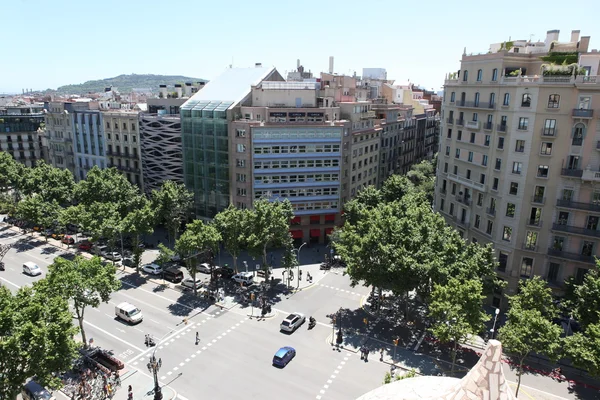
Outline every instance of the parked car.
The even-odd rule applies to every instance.
[[[87,251],[91,251],[91,250],[93,247],[93,243],[89,241],[85,240],[81,242],[80,243],[78,247],[80,250]]]
[[[45,229],[42,234],[43,234],[43,236],[47,237],[51,237],[54,232],[53,229],[47,228],[49,229]]]
[[[134,266],[133,258],[131,257],[127,257],[127,256],[121,260],[121,264],[125,266],[131,267]]]
[[[198,264],[197,270],[200,272],[206,273],[210,273],[211,271],[210,265],[207,263],[203,263],[199,265]]]
[[[280,325],[280,330],[287,332],[293,332],[300,326],[305,322],[306,318],[303,314],[295,312],[289,315],[284,319]]]
[[[272,365],[283,368],[294,358],[296,354],[296,350],[290,346],[286,346],[279,349],[275,354],[272,361]]]
[[[113,251],[108,251],[101,254],[107,259],[113,261],[119,261],[121,260],[121,256],[119,252]]]
[[[241,272],[237,274],[235,274],[231,279],[238,283],[249,286],[253,284],[253,276],[252,272]]]
[[[195,280],[190,277],[183,280],[181,284],[182,286],[187,288],[194,289],[194,287],[198,288],[198,289],[202,287],[202,281],[198,276]]]
[[[184,277],[183,272],[182,272],[177,268],[173,267],[169,267],[165,269],[164,270],[163,275],[163,279],[167,280],[174,283],[178,283],[182,281]]]
[[[68,235],[65,235],[61,240],[62,243],[70,245],[75,244],[75,240],[72,236]]]
[[[61,240],[65,235],[63,233],[53,232],[51,235],[52,238],[57,240]]]
[[[23,271],[23,273],[32,276],[37,276],[42,274],[42,270],[41,269],[36,263],[32,262],[25,262],[22,267]]]
[[[235,272],[232,268],[228,267],[220,267],[217,272],[219,276],[225,279],[229,279],[233,277],[234,274],[235,276]]]
[[[156,275],[160,275],[164,272],[163,271],[162,267],[157,264],[151,263],[143,265],[142,270],[145,272],[149,274]]]

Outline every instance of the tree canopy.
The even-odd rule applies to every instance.
[[[214,219],[215,226],[219,232],[223,241],[224,248],[233,257],[233,266],[236,273],[238,272],[237,260],[241,252],[247,245],[246,234],[249,228],[248,223],[250,211],[246,210],[238,209],[234,205],[230,205],[229,207],[216,215]]]

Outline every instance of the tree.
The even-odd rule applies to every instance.
[[[159,254],[155,261],[156,264],[161,266],[162,268],[174,259],[172,258],[176,255],[175,251],[169,248],[160,242],[158,245]]]
[[[53,376],[53,373],[68,370],[76,354],[77,345],[73,338],[78,329],[73,325],[67,300],[59,297],[48,296],[37,288],[35,283],[33,287],[23,287],[14,295],[5,287],[0,287],[0,391],[4,398],[16,399],[17,396],[26,380],[33,376],[43,385],[58,387],[61,383],[59,378]]]
[[[453,342],[452,355],[452,370],[453,372],[459,343],[464,343],[469,336],[478,334],[484,328],[484,324],[489,318],[482,308],[485,297],[482,295],[483,287],[481,281],[473,279],[465,280],[452,278],[446,285],[435,284],[432,294],[432,299],[429,309],[429,316],[435,321],[430,331],[443,343]]]
[[[160,190],[152,190],[152,199],[157,215],[158,220],[166,227],[169,235],[169,243],[172,243],[172,239],[176,240],[182,223],[189,218],[193,200],[193,194],[182,184],[168,180],[163,182]]]
[[[154,225],[156,218],[151,202],[143,196],[138,196],[138,198],[133,204],[135,205],[126,215],[121,224],[122,233],[124,232],[132,235],[133,257],[133,263],[138,273],[141,260],[141,256],[144,250],[140,247],[141,239],[141,235],[146,234],[151,234],[154,230]]]
[[[62,257],[56,257],[53,263],[48,268],[48,273],[45,279],[40,282],[40,290],[51,296],[58,296],[73,302],[74,318],[78,321],[83,343],[87,347],[87,340],[84,328],[85,309],[89,306],[96,308],[102,302],[108,302],[112,293],[121,287],[121,282],[116,278],[114,265],[104,264],[98,256],[88,259],[77,255],[74,260],[68,260]]]
[[[344,215],[345,221],[352,224],[356,224],[360,215],[362,210],[369,210],[373,209],[383,202],[383,196],[380,190],[377,189],[373,186],[369,186],[358,192],[358,193],[355,197],[344,205]]]
[[[0,190],[4,193],[9,193],[12,191],[14,205],[16,205],[20,199],[23,188],[24,182],[28,174],[30,169],[25,167],[24,165],[16,161],[10,154],[0,150]]]
[[[385,181],[383,185],[381,190],[383,201],[387,202],[391,202],[396,201],[400,199],[405,195],[411,192],[415,192],[415,188],[411,181],[405,176],[397,175],[392,175]]]
[[[407,178],[411,181],[414,186],[415,190],[420,191],[425,194],[426,197],[430,203],[433,201],[433,197],[435,186],[435,166],[437,161],[435,158],[432,160],[424,160],[420,163],[412,166],[410,171],[406,174]]]
[[[265,272],[265,280],[268,281],[269,277],[269,269],[267,261],[267,250],[272,247],[278,247],[286,243],[287,238],[290,236],[289,229],[289,221],[294,216],[292,206],[289,200],[271,202],[266,199],[261,199],[254,202],[253,208],[248,215],[248,220],[249,234],[247,240],[250,254],[255,257],[262,257],[262,265]]]
[[[246,234],[248,229],[247,224],[249,216],[249,211],[236,208],[234,205],[230,205],[227,209],[217,214],[214,219],[215,226],[222,237],[225,250],[232,256],[234,271],[238,273],[237,260],[241,252],[246,246]]]
[[[17,214],[23,219],[41,227],[44,230],[57,224],[61,209],[56,200],[50,202],[43,200],[41,196],[37,195],[29,195],[18,203]],[[46,241],[48,240],[48,236],[46,236]]]
[[[38,160],[35,167],[29,169],[29,172],[24,180],[24,192],[29,195],[38,194],[45,202],[56,202],[56,204],[63,206],[71,203],[73,192],[75,185],[74,179],[72,174],[68,169],[56,168],[46,163],[42,160]]]
[[[556,359],[561,346],[560,342],[561,328],[553,323],[552,319],[557,315],[557,310],[552,301],[551,290],[539,276],[520,282],[518,294],[508,297],[510,306],[507,316],[507,323],[499,329],[499,338],[507,352],[513,353],[518,366],[518,382],[515,395],[517,398],[520,386],[524,360],[532,353],[543,354],[552,359]]]
[[[579,332],[565,338],[565,353],[576,367],[586,370],[592,375],[596,376],[600,376],[600,323],[593,323],[585,326],[583,333]]]
[[[116,168],[101,169],[95,165],[88,173],[85,180],[82,180],[75,185],[74,192],[74,199],[85,206],[89,206],[95,203],[113,204],[121,216],[124,216],[130,203],[134,200],[139,192],[137,186],[132,185]]]
[[[87,220],[86,219],[85,214],[85,208],[80,204],[76,205],[61,209],[58,219],[62,226],[66,226],[70,224],[74,225],[80,229],[83,225],[83,221]]]
[[[175,252],[179,254],[192,278],[195,282],[197,271],[198,258],[209,258],[212,272],[213,267],[212,256],[217,252],[221,237],[217,229],[212,225],[200,220],[196,220],[187,225],[186,229],[182,235],[178,238],[175,244]],[[194,286],[194,294],[197,294],[197,288]]]
[[[596,268],[588,270],[584,277],[583,282],[579,285],[574,285],[574,295],[571,303],[576,318],[584,329],[588,326],[594,324],[600,324],[600,277],[598,271],[600,261],[596,261]]]

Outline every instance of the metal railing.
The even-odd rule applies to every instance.
[[[556,249],[549,248],[547,254],[550,256],[567,259],[586,263],[595,264],[595,257],[581,254],[573,253]]]
[[[486,212],[488,215],[495,216],[496,214],[496,209],[494,208],[488,208],[490,207],[486,208]]]
[[[464,126],[465,121],[463,120],[465,119],[456,119],[456,125],[463,126]]]
[[[562,176],[575,177],[581,178],[583,174],[583,170],[579,169],[563,168],[562,167],[561,174]]]
[[[538,196],[534,195],[533,197],[532,195],[531,202],[534,203],[541,204],[545,204],[546,198],[542,196]]]
[[[584,228],[571,225],[557,223],[553,223],[552,230],[570,233],[587,236],[594,237],[600,237],[600,231],[593,229]]]
[[[486,130],[492,130],[493,128],[493,123],[491,122],[487,122],[483,124],[483,129]]]
[[[537,252],[538,247],[539,246],[530,244],[524,243],[523,243],[521,247],[522,249],[523,250]]]
[[[506,132],[507,130],[507,124],[498,124],[497,129],[498,132]]]
[[[448,124],[453,124],[454,122],[454,118],[448,117],[446,121]]]
[[[542,136],[554,138],[552,137],[556,137],[557,132],[556,128],[544,128],[546,127],[542,128]]]
[[[586,118],[592,118],[593,116],[593,109],[573,109],[572,111],[572,115],[573,117]]]
[[[543,221],[542,220],[530,219],[526,221],[526,225],[536,227],[542,227],[543,223]]]
[[[464,196],[459,196],[461,195],[457,196],[456,195],[456,200],[461,203],[466,205],[470,205],[472,204],[472,200],[471,199]]]
[[[583,210],[590,211],[600,212],[600,204],[578,202],[570,200],[562,199],[558,199],[556,205],[558,207],[577,209]]]

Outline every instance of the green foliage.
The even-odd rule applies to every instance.
[[[60,205],[68,205],[71,201],[75,184],[73,176],[69,170],[60,168],[56,168],[46,163],[42,160],[38,160],[35,167],[27,170],[30,172],[26,174],[23,180],[23,193],[29,195],[35,194],[39,196],[46,202],[55,202]]]
[[[590,269],[585,276],[581,285],[574,285],[574,295],[571,302],[575,316],[582,326],[584,328],[590,325],[600,324],[600,277],[598,272],[599,262],[597,261],[595,269]]]
[[[21,191],[29,169],[28,169],[22,164],[13,159],[13,157],[8,153],[0,150],[0,192],[7,192],[13,190],[19,192]],[[18,199],[16,192],[15,198]]]
[[[14,295],[5,287],[0,287],[0,392],[3,398],[16,398],[26,380],[33,376],[42,384],[52,387],[59,387],[61,383],[59,378],[52,376],[53,373],[68,370],[76,354],[77,346],[73,338],[78,329],[73,325],[68,303],[65,299],[47,294],[37,289],[35,283],[34,287],[23,287]]]
[[[240,253],[246,246],[246,235],[248,228],[249,211],[236,208],[234,205],[230,205],[227,209],[217,214],[214,219],[215,226],[220,233],[223,240],[225,250],[232,256],[234,269],[236,273],[238,272],[237,259]]]
[[[521,281],[519,287],[519,293],[509,297],[509,308],[506,324],[499,329],[499,338],[507,352],[511,353],[517,358],[518,372],[518,383],[515,396],[518,396],[522,372],[522,365],[526,357],[532,353],[545,355],[552,359],[557,359],[561,347],[560,338],[562,328],[551,322],[558,312],[552,301],[551,289],[547,287],[545,283],[541,278],[536,276],[532,279]]]
[[[451,278],[446,285],[436,285],[431,295],[431,302],[429,308],[429,316],[435,321],[430,330],[442,343],[454,342],[452,357],[452,372],[454,369],[457,347],[459,343],[464,343],[469,335],[475,335],[482,331],[485,323],[489,318],[482,308],[485,297],[482,293],[483,286],[480,280],[473,279],[467,280]]]
[[[591,375],[600,376],[600,323],[587,324],[582,333],[576,333],[565,338],[565,352],[575,366],[588,371]]]
[[[159,254],[155,261],[154,262],[159,265],[164,267],[166,265],[173,260],[171,259],[176,255],[175,251],[169,248],[160,242],[158,245]]]
[[[152,200],[157,217],[157,222],[164,224],[168,231],[171,243],[171,238],[176,240],[182,223],[187,220],[191,214],[191,210],[193,199],[193,194],[183,184],[179,184],[169,180],[164,182],[159,190],[153,190],[152,195]]]
[[[391,202],[396,201],[400,199],[404,196],[409,193],[415,192],[415,188],[413,183],[405,176],[399,175],[392,175],[385,181],[382,187],[381,191],[384,202]]]
[[[115,77],[98,80],[93,80],[80,84],[75,84],[62,86],[56,89],[56,93],[67,94],[77,94],[81,95],[98,92],[104,92],[105,88],[112,86],[117,89],[122,93],[126,93],[131,92],[133,88],[149,88],[154,90],[161,84],[172,85],[183,82],[193,82],[206,81],[202,79],[179,76],[144,74],[135,74],[127,75],[123,74]]]
[[[139,195],[137,199],[133,202],[136,206],[131,208],[122,221],[120,226],[123,233],[127,233],[132,235],[133,256],[133,263],[135,268],[139,273],[139,268],[143,251],[143,250],[139,245],[141,242],[141,235],[150,234],[154,231],[154,225],[156,218],[154,210],[150,201],[142,195]]]
[[[51,203],[43,200],[39,195],[30,195],[21,200],[18,204],[17,210],[17,214],[20,218],[30,222],[43,228],[48,228],[53,226],[58,219],[60,214],[60,207],[55,201]]]
[[[398,374],[393,378],[394,381],[399,381],[417,376],[417,372],[414,368],[402,375]],[[392,379],[392,375],[391,376],[390,372],[386,372],[384,376],[384,382],[382,383],[387,384],[391,383]]]
[[[95,165],[88,173],[86,179],[79,182],[75,185],[74,196],[76,202],[82,204],[87,207],[95,203],[113,204],[120,217],[125,216],[132,202],[137,200],[138,188],[130,183],[124,175],[119,172],[116,168],[101,169]]]
[[[568,64],[577,63],[579,58],[579,52],[549,52],[548,54],[540,57],[542,61],[553,64]]]
[[[344,215],[346,223],[355,224],[357,223],[362,213],[366,210],[371,210],[373,209],[383,202],[383,198],[382,193],[373,186],[369,186],[358,192],[358,194],[351,200],[344,204]]]
[[[74,314],[73,318],[77,319],[83,342],[87,347],[87,340],[83,324],[85,311],[88,306],[96,308],[103,302],[107,303],[112,293],[121,287],[121,281],[116,278],[114,265],[108,264],[104,265],[99,257],[88,259],[78,256],[73,260],[68,260],[62,257],[56,257],[53,263],[48,268],[48,273],[45,279],[40,281],[38,289],[49,296],[60,297],[73,303]]]
[[[248,212],[248,227],[249,227],[247,240],[249,253],[254,257],[262,257],[262,264],[266,274],[265,276],[268,281],[267,250],[272,247],[279,247],[285,244],[290,236],[289,229],[289,221],[294,216],[292,206],[289,200],[271,202],[266,199],[261,199],[254,202],[254,208]]]

